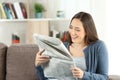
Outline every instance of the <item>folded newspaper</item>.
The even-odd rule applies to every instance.
[[[53,37],[46,36],[44,35],[34,34],[33,36],[36,43],[38,44],[40,50],[41,48],[46,50],[45,51],[43,54],[51,57],[50,61],[48,61],[50,62],[43,65],[44,69],[44,73],[46,77],[52,77],[56,78],[60,80],[60,78],[69,77],[71,77],[72,80],[74,80],[74,79],[73,75],[71,71],[71,67],[75,66],[75,65],[74,63],[71,55],[60,39]]]

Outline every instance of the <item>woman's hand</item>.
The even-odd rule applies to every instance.
[[[76,78],[83,78],[84,74],[84,70],[83,72],[80,68],[74,67],[72,69],[73,76]]]
[[[38,52],[36,55],[35,61],[35,65],[36,67],[40,65],[49,61],[50,59],[50,57],[42,54],[45,50],[46,49],[43,50]]]

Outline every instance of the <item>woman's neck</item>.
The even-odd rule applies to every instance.
[[[84,43],[72,43],[72,45],[74,48],[78,48],[78,47],[82,49],[84,49],[87,45]]]

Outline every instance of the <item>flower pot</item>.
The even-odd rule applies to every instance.
[[[35,16],[37,18],[42,18],[42,12],[38,13],[36,13]]]

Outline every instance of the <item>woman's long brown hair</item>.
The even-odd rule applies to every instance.
[[[98,40],[99,40],[97,32],[93,19],[91,15],[85,12],[78,12],[80,13],[75,14],[71,20],[70,25],[72,21],[72,20],[76,18],[77,19],[79,19],[82,23],[86,34],[85,39],[85,43],[88,45],[97,41]],[[68,42],[71,43],[72,43],[70,35],[68,35]]]

